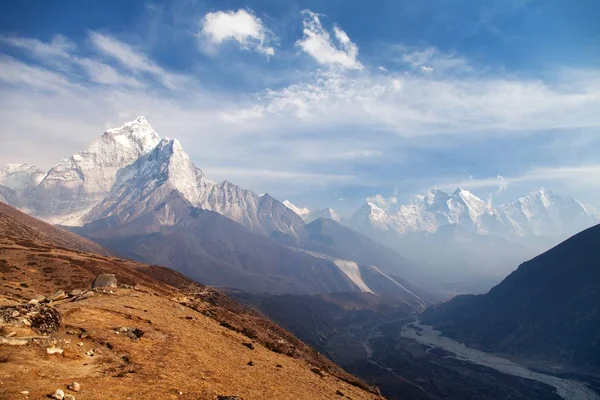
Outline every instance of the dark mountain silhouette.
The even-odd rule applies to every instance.
[[[422,316],[422,321],[433,325],[447,335],[464,342],[482,346],[486,349],[581,365],[600,366],[600,260],[598,252],[600,248],[600,224],[574,236],[548,251],[523,264],[499,284],[484,295],[459,296],[448,302],[429,308]]]

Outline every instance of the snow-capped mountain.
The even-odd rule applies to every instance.
[[[46,174],[38,168],[34,166],[26,164],[9,164],[0,169],[0,185],[1,185],[14,190],[23,190],[29,187],[39,184]]]
[[[356,211],[348,224],[360,232],[371,233],[394,232],[398,234],[405,234],[413,232],[426,232],[433,233],[442,227],[456,225],[474,234],[493,235],[511,239],[522,237],[543,237],[564,238],[599,222],[598,214],[591,206],[580,203],[571,197],[563,198],[543,189],[529,194],[512,203],[504,204],[496,208],[464,189],[458,188],[452,195],[434,188],[423,195],[415,196],[411,203],[399,206],[393,210],[384,210],[373,203],[368,202]]]
[[[294,212],[298,215],[303,219],[306,220],[306,219],[310,213],[310,210],[306,207],[301,208],[296,206],[288,200],[284,200],[283,203],[285,206]]]
[[[58,162],[37,184],[18,186],[20,196],[13,196],[9,186],[0,194],[9,203],[49,222],[75,226],[109,217],[117,217],[122,222],[135,218],[146,210],[159,204],[175,189],[193,206],[217,212],[240,223],[253,231],[269,236],[274,230],[294,236],[303,225],[302,219],[284,205],[267,194],[261,196],[228,182],[216,183],[209,181],[195,165],[176,139],[160,138],[143,116],[118,128],[108,130],[84,150]],[[33,178],[40,174],[27,167],[20,167],[21,171],[29,171]],[[7,167],[2,170],[13,171],[15,167]],[[20,176],[19,182],[26,180]]]
[[[520,236],[551,236],[565,238],[598,223],[598,213],[591,206],[582,204],[572,197],[560,197],[549,191],[542,188],[523,197],[514,202],[502,205],[495,211],[499,219],[504,225],[512,228]]]
[[[335,210],[330,207],[322,209],[312,210],[305,207],[298,207],[296,206],[288,200],[286,200],[282,203],[288,208],[301,217],[304,221],[308,223],[320,218],[324,218],[333,220],[337,222],[341,221],[340,217]]]
[[[49,222],[67,225],[79,225],[87,212],[107,195],[115,183],[117,172],[121,169],[135,162],[138,158],[152,150],[161,140],[144,117],[139,117],[133,121],[129,122],[118,128],[108,130],[83,150],[74,154],[70,157],[59,161],[45,176],[41,182],[28,193],[29,201],[27,205],[32,214]]]

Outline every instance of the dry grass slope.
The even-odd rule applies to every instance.
[[[32,340],[20,340],[26,337],[41,336],[17,319],[0,324],[0,399],[26,398],[19,392],[28,391],[29,398],[41,398],[60,388],[68,392],[66,385],[74,380],[81,384],[81,392],[73,394],[79,399],[146,399],[157,398],[190,399],[215,399],[220,395],[239,396],[243,399],[379,399],[378,391],[344,371],[328,359],[252,309],[240,305],[221,293],[190,281],[182,275],[166,268],[146,265],[114,257],[97,245],[70,233],[40,222],[0,203],[0,306],[22,304],[41,295],[48,296],[56,291],[88,288],[95,276],[101,273],[114,273],[121,284],[131,285],[104,292],[98,291],[94,296],[78,301],[68,298],[48,303],[60,313],[62,321],[58,331]],[[142,337],[114,333],[121,327],[137,328]],[[64,350],[62,354],[48,354],[46,349],[53,345]]]

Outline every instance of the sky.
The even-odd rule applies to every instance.
[[[0,2],[0,163],[29,163],[45,170],[89,144],[106,129],[145,115],[160,136],[177,138],[195,162],[213,181],[228,180],[246,188],[312,208],[331,207],[348,216],[369,197],[384,206],[395,200],[402,202],[435,186],[450,192],[459,186],[499,205],[542,187],[600,207],[600,4],[594,0],[481,0],[283,1],[77,1],[50,1]]]

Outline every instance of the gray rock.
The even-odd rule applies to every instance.
[[[79,392],[81,388],[81,385],[77,382],[72,382],[71,384],[67,385],[67,388],[75,392]]]
[[[74,297],[82,295],[85,291],[84,289],[76,289],[72,290],[68,293],[69,297]]]
[[[47,298],[50,301],[56,301],[60,300],[65,299],[68,297],[66,293],[62,290],[59,290]]]
[[[76,399],[73,395],[69,394],[66,394],[64,398],[64,400],[76,400]]]
[[[50,397],[58,400],[62,400],[65,398],[65,394],[61,389],[57,389]]]
[[[99,274],[95,279],[92,284],[91,288],[93,289],[98,288],[117,288],[117,280],[115,274]]]
[[[75,297],[71,300],[72,302],[84,300],[91,297],[95,296],[95,292],[92,290],[88,290],[80,295]]]

